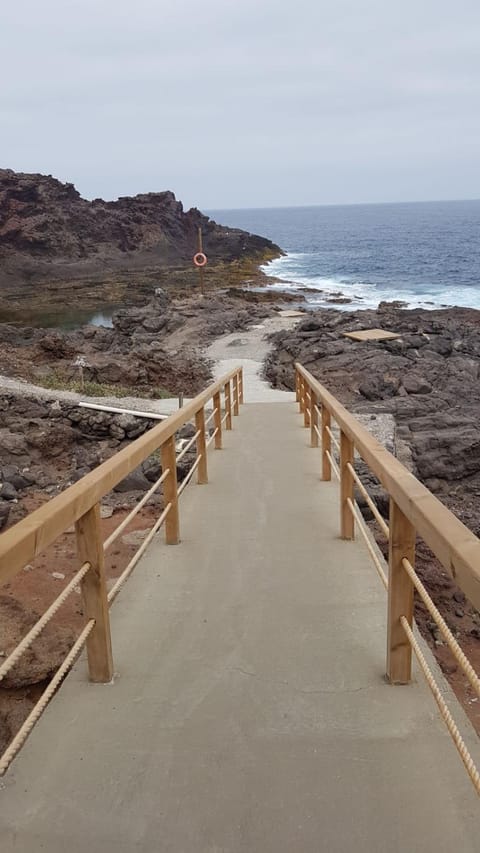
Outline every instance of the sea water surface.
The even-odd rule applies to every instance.
[[[286,252],[286,256],[273,261],[264,268],[267,274],[289,282],[289,290],[307,289],[304,293],[311,304],[343,308],[377,307],[381,300],[401,300],[412,307],[462,306],[480,308],[480,200],[458,201],[327,206],[209,211],[209,215],[219,223],[236,227],[270,238]],[[335,305],[330,301],[340,293],[352,301],[345,305]],[[285,290],[285,284],[272,284]]]

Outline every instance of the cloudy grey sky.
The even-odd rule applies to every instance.
[[[241,207],[480,197],[480,3],[476,0],[288,0],[68,0],[16,0],[3,4],[0,27],[0,165],[24,171],[41,171],[75,183],[84,196],[114,198],[120,195],[170,188],[187,204],[204,208]]]

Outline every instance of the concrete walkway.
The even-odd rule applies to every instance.
[[[133,853],[405,853],[475,853],[479,850],[480,816],[477,798],[422,680],[407,687],[391,687],[384,682],[386,596],[362,545],[338,540],[337,487],[318,480],[319,452],[307,447],[308,436],[292,403],[245,405],[225,441],[225,449],[210,454],[210,484],[188,488],[181,505],[182,543],[177,547],[164,546],[161,536],[137,568],[112,610],[114,660],[118,674],[112,686],[88,685],[84,661],[79,662],[12,767],[0,792],[2,853]],[[478,741],[464,722],[473,756],[479,758]],[[465,720],[454,699],[451,703],[459,719]]]

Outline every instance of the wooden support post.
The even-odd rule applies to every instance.
[[[90,565],[90,569],[81,581],[81,587],[85,612],[87,620],[94,619],[95,624],[87,640],[87,652],[90,681],[98,683],[109,683],[113,677],[113,666],[108,602],[105,576],[103,543],[101,533],[99,504],[97,503],[80,518],[75,524],[78,557],[82,566],[87,561]]]
[[[198,484],[208,484],[207,457],[206,433],[205,422],[205,410],[203,406],[195,415],[195,420],[196,432],[200,433],[197,438],[196,443],[197,456],[201,455],[201,459],[198,466],[197,473],[197,480]]]
[[[387,679],[393,684],[405,684],[410,682],[411,678],[412,648],[399,620],[402,615],[406,618],[411,627],[413,622],[414,587],[402,564],[402,559],[406,558],[413,566],[415,558],[415,528],[391,497],[390,501],[389,570],[387,644]]]
[[[244,383],[243,368],[240,368],[239,375],[239,400],[240,404],[244,404]]]
[[[299,397],[298,401],[299,405],[299,412],[303,414],[304,408],[304,395],[305,381],[302,376],[300,376],[299,381]]]
[[[238,374],[233,375],[233,412],[234,416],[239,416],[239,389]]]
[[[311,447],[317,448],[319,445],[318,433],[315,427],[319,428],[318,427],[318,420],[319,422],[317,407],[316,409],[317,401],[315,397],[312,390],[311,394],[310,409],[310,417],[311,439]]]
[[[232,412],[231,393],[231,389],[230,380],[224,385],[225,407],[225,411],[227,416],[225,423],[227,431],[232,429]]]
[[[295,384],[296,402],[300,402],[300,395],[301,391],[300,386],[300,375],[297,369],[295,372]]]
[[[169,473],[163,484],[163,493],[165,506],[170,502],[172,505],[165,522],[165,538],[166,544],[174,545],[179,543],[179,522],[178,495],[176,461],[175,436],[166,440],[161,447],[161,460],[162,472],[169,468]]]
[[[354,481],[353,476],[347,465],[349,462],[353,467],[354,459],[354,445],[352,440],[342,431],[340,435],[340,494],[341,502],[340,506],[341,524],[341,538],[348,540],[354,539],[354,519],[346,499],[354,500]]]
[[[220,392],[213,395],[213,405],[215,410],[214,423],[216,431],[214,442],[215,449],[222,449],[222,422],[221,401],[221,397]]]
[[[304,401],[303,405],[304,423],[304,427],[307,428],[310,426],[310,401],[307,395],[307,390],[310,391],[310,399],[311,397],[311,389],[307,388],[307,384],[305,382],[304,387]]]
[[[331,417],[330,412],[324,404],[321,409],[322,417],[321,419],[322,423],[322,480],[327,481],[331,481],[331,465],[330,460],[327,455],[327,451],[331,453],[331,439],[327,429],[331,427]]]

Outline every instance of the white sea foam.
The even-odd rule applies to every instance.
[[[452,288],[451,284],[445,288],[426,285],[420,289],[416,290],[404,286],[396,288],[394,280],[389,287],[371,282],[349,280],[345,278],[324,277],[319,275],[312,275],[307,268],[314,268],[315,254],[303,253],[291,253],[281,258],[276,259],[263,267],[263,271],[267,276],[282,279],[282,282],[273,282],[270,286],[277,290],[300,291],[310,305],[318,307],[331,307],[346,311],[361,308],[376,308],[380,302],[398,300],[405,303],[410,308],[434,309],[444,306],[452,306],[480,308],[480,289],[464,286]],[[352,301],[343,305],[328,301],[340,294]]]

